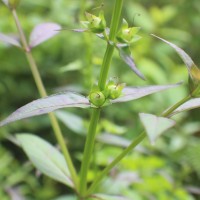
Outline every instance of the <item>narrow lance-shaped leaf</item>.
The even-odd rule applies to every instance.
[[[177,114],[181,112],[191,110],[197,108],[199,108],[200,106],[200,98],[194,98],[190,100],[180,106],[175,110],[173,112],[170,116]]]
[[[136,99],[152,94],[158,92],[168,89],[176,87],[180,85],[182,83],[176,83],[178,84],[164,85],[153,86],[137,87],[125,87],[122,91],[122,96],[116,99],[112,100],[110,100],[111,103],[115,103],[122,102],[130,101]]]
[[[36,136],[29,134],[19,134],[18,133],[17,138],[21,145],[23,149],[35,167],[41,172],[55,180],[65,184],[71,187],[73,187],[73,183],[71,179],[68,167],[62,154],[54,147],[50,144],[44,140]]]
[[[40,115],[47,113],[49,113],[55,110],[66,107],[76,107],[85,108],[90,107],[90,105],[89,100],[85,97],[81,95],[73,93],[74,92],[65,92],[67,93],[62,93],[50,96],[36,100],[20,108],[14,112],[4,120],[0,122],[0,126],[2,126],[11,122],[30,117]]]
[[[13,45],[18,47],[22,47],[21,46],[19,42],[16,38],[15,36],[8,35],[1,33],[0,34],[0,41]]]
[[[200,71],[199,69],[194,63],[190,56],[184,51],[180,48],[174,44],[168,41],[153,34],[151,35],[161,40],[166,43],[170,46],[176,51],[183,61],[187,67],[189,74],[192,80],[195,82],[200,80]]]
[[[137,68],[132,57],[131,52],[129,48],[129,46],[122,46],[121,44],[117,46],[117,48],[119,52],[119,54],[123,61],[142,79],[145,80],[145,77],[144,76]]]
[[[58,34],[60,29],[61,29],[61,26],[59,24],[50,22],[48,23],[46,23],[40,24],[35,27],[31,33],[30,37],[30,41],[29,44],[31,48],[36,46],[45,41],[51,38],[57,34]]]
[[[119,195],[113,195],[99,194],[95,194],[91,196],[93,198],[90,200],[131,200],[129,198]]]
[[[139,115],[143,125],[146,131],[146,132],[151,144],[154,145],[157,138],[165,131],[175,125],[175,121],[167,118],[155,116],[155,115],[143,113],[140,113]]]

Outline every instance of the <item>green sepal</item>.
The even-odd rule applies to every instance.
[[[115,78],[111,78],[113,79],[110,79],[106,86],[105,90],[102,92],[105,94],[106,98],[111,99],[112,99],[112,100],[117,98],[121,96],[123,88],[124,88],[126,84],[125,83],[121,83],[119,84],[117,79]]]
[[[106,99],[105,94],[104,96],[103,92],[99,91],[94,91],[89,94],[89,99],[90,103],[94,105],[96,107],[100,107],[105,103]]]
[[[138,34],[137,36],[138,31],[139,33],[140,27],[128,27],[128,24],[126,20],[124,18],[123,21],[122,26],[116,37],[119,42],[124,43],[130,44],[140,39],[141,38]]]
[[[98,17],[89,13],[86,12],[85,15],[86,15],[86,19],[89,21],[82,21],[81,23],[89,30],[94,33],[100,33],[104,32],[104,31],[106,27],[106,22],[105,20],[103,11],[100,12]]]

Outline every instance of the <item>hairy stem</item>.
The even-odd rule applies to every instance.
[[[41,97],[43,97],[47,96],[47,93],[43,84],[38,68],[34,59],[32,55],[31,50],[29,46],[22,28],[16,11],[17,10],[13,9],[12,12],[16,25],[16,26],[18,30],[22,45],[25,51],[26,57],[28,61],[31,71],[35,81],[37,87]],[[51,123],[53,129],[57,140],[60,146],[63,153],[70,172],[74,183],[76,188],[78,188],[78,177],[75,168],[73,164],[68,150],[66,146],[65,141],[60,128],[57,120],[54,114],[53,113],[49,113],[49,116]]]
[[[79,192],[82,197],[85,196],[86,191],[87,187],[87,176],[89,167],[94,145],[96,130],[100,114],[100,108],[98,109],[93,109],[88,132],[86,140],[86,142],[83,155],[83,159],[81,167],[80,182],[80,188]],[[101,68],[100,76],[98,84],[100,90],[103,90],[105,87],[109,69],[114,49],[114,46],[112,45],[108,42],[106,50]],[[111,32],[110,39],[114,40],[118,27],[122,8],[123,0],[115,0],[115,5],[113,11],[112,17],[111,28],[110,26]]]

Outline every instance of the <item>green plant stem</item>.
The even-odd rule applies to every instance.
[[[116,0],[112,16],[110,28],[109,41],[108,41],[106,50],[103,61],[100,73],[100,76],[98,85],[100,90],[104,90],[105,88],[108,74],[110,65],[111,63],[112,57],[114,50],[114,42],[115,38],[118,28],[120,20],[121,12],[123,4],[123,0]]]
[[[184,103],[191,99],[192,98],[191,95],[188,95],[188,96],[182,99],[175,104],[164,112],[164,113],[161,114],[162,117],[169,117],[169,116],[173,111]]]
[[[83,195],[84,195],[86,188],[87,178],[87,174],[90,162],[93,149],[94,145],[96,130],[98,122],[100,115],[100,109],[93,108],[92,113],[91,119],[88,131],[87,139],[86,140],[84,152],[83,157],[83,162],[81,167],[80,184],[80,194]]]
[[[95,179],[90,187],[87,192],[87,195],[91,194],[95,189],[98,185],[99,183],[113,167],[121,161],[127,154],[143,140],[146,136],[145,131],[141,132],[138,137],[125,149],[106,167],[105,168]],[[191,95],[188,95],[188,96],[182,99],[175,104],[171,107],[165,112],[162,114],[160,115],[163,117],[168,117],[173,111],[184,103],[191,99],[192,98]]]
[[[144,131],[127,147],[127,148],[123,150],[123,152],[116,157],[110,164],[106,167],[105,168],[96,178],[90,187],[87,192],[87,195],[91,194],[95,189],[96,187],[103,178],[107,175],[109,171],[125,157],[131,150],[135,147],[144,139],[146,135]]]
[[[91,158],[93,150],[95,138],[96,130],[100,114],[101,109],[97,109],[93,109],[88,132],[86,140],[86,142],[84,150],[82,163],[81,167],[80,178],[80,185],[79,192],[81,197],[84,197],[86,192],[87,186],[87,176]],[[109,43],[108,41],[106,51],[104,56],[103,61],[101,68],[99,81],[98,84],[100,90],[103,90],[105,87],[109,69],[114,49],[114,46]],[[122,8],[123,0],[115,0],[115,5],[113,11],[111,25],[110,29],[112,30],[111,33],[110,40],[114,40],[118,27]]]
[[[83,34],[83,40],[84,44],[85,52],[83,55],[84,61],[84,66],[82,70],[84,79],[85,86],[88,88],[90,88],[93,84],[93,76],[92,72],[93,68],[92,63],[92,54],[93,42],[92,33],[88,32],[89,33]],[[81,0],[80,5],[79,21],[84,20],[85,18],[86,2],[88,0]]]
[[[15,9],[13,9],[12,12],[18,31],[20,36],[21,42],[25,51],[26,57],[29,63],[30,68],[35,81],[36,85],[41,96],[42,97],[48,96],[44,86],[41,78],[35,61],[32,55],[31,50],[28,44],[24,33],[19,20]],[[65,141],[60,128],[57,120],[54,114],[53,113],[49,113],[49,117],[57,140],[60,146],[63,153],[70,172],[76,188],[78,188],[78,177],[75,168],[73,164],[68,150],[66,146]]]

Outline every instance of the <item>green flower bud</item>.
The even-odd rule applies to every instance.
[[[134,42],[140,39],[141,37],[137,35],[136,35],[140,29],[140,27],[128,27],[128,24],[126,20],[124,19],[123,18],[123,23],[121,28],[117,35],[117,37],[116,37],[118,41],[123,43],[127,43],[129,44]]]
[[[121,94],[123,89],[125,86],[125,84],[124,83],[120,84],[116,82],[118,82],[117,78],[111,78],[113,79],[109,80],[108,85],[107,83],[106,88],[104,92],[104,93],[106,97],[106,98],[110,99],[114,99],[118,98]]]
[[[107,88],[108,92],[109,90],[109,94],[108,98],[112,99],[116,99],[117,98],[121,95],[122,91],[123,87],[124,89],[125,84],[119,84],[117,85],[109,85]]]
[[[103,12],[100,12],[99,17],[96,16],[86,12],[85,15],[86,13],[86,17],[88,21],[83,21],[82,24],[91,31],[95,33],[101,33],[105,30],[106,26],[106,23]]]
[[[96,92],[91,92],[89,96],[89,99],[91,103],[97,107],[100,107],[105,103],[106,99],[103,93],[99,91],[94,91]]]

